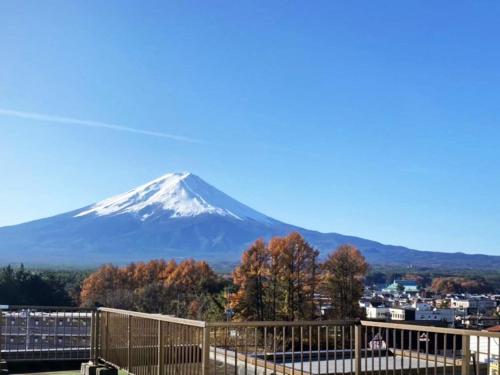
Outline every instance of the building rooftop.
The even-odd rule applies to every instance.
[[[413,280],[409,280],[395,279],[392,284],[388,285],[384,290],[384,291],[389,292],[397,292],[398,290],[398,285],[402,285],[404,287],[404,291],[405,293],[418,292],[418,287],[415,281]]]
[[[486,331],[491,332],[500,332],[500,325],[495,325],[497,326],[488,327],[490,328],[486,329]]]

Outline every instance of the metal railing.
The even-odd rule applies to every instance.
[[[97,362],[103,362],[135,375],[199,375],[245,374],[262,375],[363,374],[376,375],[416,374],[429,375],[499,375],[500,359],[500,333],[372,321],[309,321],[287,322],[208,322],[184,319],[158,314],[149,314],[109,308],[90,309],[11,306],[0,311],[0,355],[9,361],[91,359]]]
[[[209,374],[226,374],[230,373],[259,374],[312,374],[322,370],[323,373],[349,372],[348,369],[353,368],[355,357],[355,321],[311,321],[309,322],[247,322],[207,323],[207,330],[210,364]]]
[[[96,321],[97,313],[95,309],[86,309],[66,307],[16,306],[1,306],[0,311],[0,358],[10,361],[71,360],[87,360],[95,356],[93,352],[96,346],[92,344],[93,337],[92,332]]]
[[[123,310],[106,308],[99,308],[98,339],[98,359],[104,362],[137,375],[172,374],[202,374],[209,358],[203,357],[207,353],[202,350],[207,347],[205,343],[206,322],[184,319],[158,314],[148,314]]]
[[[356,374],[367,373],[412,373],[430,375],[447,374],[476,375],[497,374],[500,362],[500,333],[470,330],[445,328],[429,326],[366,321],[362,321],[357,333],[362,348],[366,348],[367,355],[359,356]]]
[[[100,310],[98,359],[137,375],[190,374],[214,375],[241,374],[267,375],[276,374],[298,375],[327,374],[372,374],[473,375],[494,375],[498,370],[500,354],[500,333],[443,328],[439,327],[366,321],[248,322],[208,322],[188,320],[167,316],[104,308]]]

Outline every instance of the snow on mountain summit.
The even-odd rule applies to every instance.
[[[170,173],[122,194],[110,198],[97,203],[76,214],[75,217],[90,215],[104,216],[108,215],[131,214],[137,215],[140,220],[144,220],[161,215],[166,215],[171,218],[184,217],[192,217],[204,214],[209,214],[232,217],[239,220],[250,219],[264,223],[272,222],[272,219],[235,200],[207,183],[197,176],[187,172],[182,173]]]

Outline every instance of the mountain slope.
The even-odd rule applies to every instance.
[[[188,173],[177,173],[166,175],[127,192],[77,210],[52,217],[12,226],[0,228],[0,263],[21,262],[32,264],[94,265],[106,262],[123,263],[154,258],[189,257],[203,258],[214,263],[221,261],[238,262],[242,250],[258,237],[269,238],[276,235],[283,235],[293,231],[298,231],[324,254],[342,243],[356,244],[371,263],[399,265],[410,265],[485,268],[500,268],[500,257],[479,255],[439,253],[413,250],[402,247],[386,245],[360,238],[333,233],[321,233],[301,228],[275,220],[254,210],[223,193],[196,176]]]
[[[186,217],[193,217],[205,214],[212,214],[231,217],[241,220],[250,219],[265,223],[272,222],[273,220],[228,196],[194,175],[186,172],[168,174],[123,194],[118,195],[100,202],[87,209],[81,210],[75,217],[90,215],[104,216],[124,214],[126,213],[133,214],[142,221],[160,216],[169,218]]]

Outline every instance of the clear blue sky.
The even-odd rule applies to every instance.
[[[0,6],[0,225],[8,225],[68,211],[124,191],[170,171],[190,171],[248,205],[278,219],[312,229],[356,235],[384,242],[429,250],[480,252],[500,255],[500,4],[495,2],[347,1],[265,1],[1,1]],[[107,124],[160,133],[155,135],[106,128]],[[92,126],[79,120],[104,123]],[[164,134],[188,137],[175,140]]]

